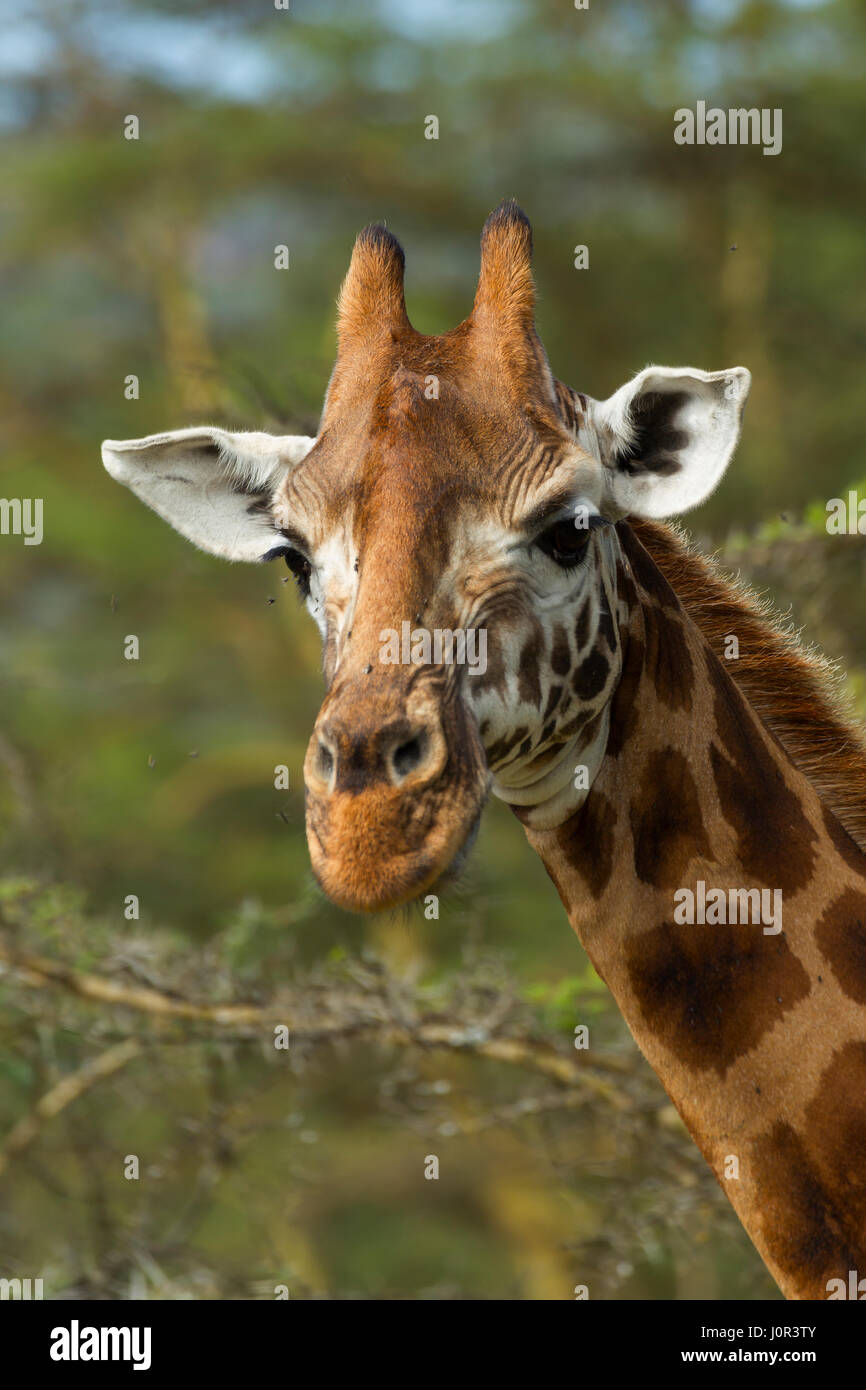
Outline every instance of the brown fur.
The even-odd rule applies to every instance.
[[[791,757],[862,850],[866,851],[866,747],[861,729],[845,715],[837,670],[824,656],[801,645],[795,633],[780,620],[769,603],[763,602],[749,589],[724,575],[716,563],[693,550],[681,529],[653,521],[632,519],[629,524],[715,652],[723,660],[725,637],[732,633],[739,639],[739,659],[724,664],[753,707],[785,747]]]
[[[358,235],[349,269],[340,291],[338,303],[338,331],[341,349],[390,331],[398,333],[409,328],[403,293],[404,253],[398,241],[381,225],[371,224]]]
[[[533,328],[535,295],[531,265],[532,251],[532,236],[529,222],[513,203],[504,203],[487,219],[482,234],[482,264],[473,309],[473,317],[478,323],[489,313],[503,327],[509,329],[518,337]]]

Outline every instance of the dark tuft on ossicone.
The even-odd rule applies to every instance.
[[[384,256],[389,255],[395,256],[399,261],[401,268],[405,268],[405,255],[402,245],[383,223],[370,223],[361,230],[356,239],[356,245],[372,250]]]

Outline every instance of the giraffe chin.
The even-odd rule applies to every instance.
[[[314,876],[325,894],[337,905],[351,912],[373,914],[413,903],[442,883],[453,882],[462,870],[476,838],[486,797],[486,785],[482,792],[460,798],[460,806],[445,802],[431,824],[425,816],[415,816],[419,823],[417,847],[406,823],[414,818],[405,805],[388,816],[364,814],[372,809],[364,806],[364,795],[337,799],[347,805],[329,804],[325,817],[318,816],[316,804],[307,801],[307,835]],[[388,830],[398,831],[392,838]]]

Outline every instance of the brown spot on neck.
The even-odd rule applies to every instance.
[[[798,795],[786,784],[785,767],[794,769],[780,745],[773,753],[756,717],[731,679],[726,675],[717,657],[707,648],[706,665],[714,695],[716,728],[710,754],[722,814],[737,834],[738,858],[744,875],[790,893],[806,886],[814,870],[817,834],[805,815]]]
[[[593,898],[601,898],[613,871],[617,814],[614,806],[597,788],[593,788],[581,808],[554,832],[556,845],[566,863],[581,877]]]
[[[697,1071],[715,1070],[722,1078],[734,1062],[758,1045],[766,1032],[778,1024],[789,1010],[811,992],[807,973],[782,936],[764,936],[760,926],[748,924],[705,925],[665,922],[648,930],[638,930],[624,946],[629,977],[645,1025],[683,1064]]]
[[[641,881],[660,888],[675,888],[683,884],[689,865],[696,859],[713,858],[705,828],[696,784],[684,754],[671,747],[651,752],[638,778],[630,809],[635,871]]]
[[[866,1263],[866,1195],[862,1158],[866,1136],[866,1043],[851,1043],[836,1054],[822,1077],[815,1100],[808,1109],[803,1134],[779,1119],[753,1147],[748,1165],[755,1189],[756,1232],[759,1243],[782,1273],[782,1284],[788,1297],[819,1300],[828,1298],[827,1281],[841,1277],[847,1286],[849,1270],[862,1271]]]
[[[848,888],[828,906],[816,926],[816,940],[820,950],[829,963],[833,973],[845,994],[859,1004],[866,1004],[866,894]],[[866,1149],[862,1160],[866,1167]]]
[[[669,611],[659,607],[652,603],[646,603],[643,609],[646,648],[645,667],[655,695],[661,704],[671,710],[691,710],[694,681],[694,670],[684,626],[681,621],[669,615]]]
[[[629,741],[637,730],[639,722],[638,694],[643,676],[646,650],[643,639],[633,631],[623,635],[623,657],[620,678],[611,700],[611,712],[606,754],[613,758],[618,758]]]

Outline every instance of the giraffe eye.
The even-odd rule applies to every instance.
[[[272,548],[261,558],[265,561],[269,561],[279,557],[283,557],[288,568],[295,577],[301,598],[306,599],[310,592],[310,579],[312,568],[311,563],[303,553],[291,546],[283,545]]]
[[[561,568],[572,568],[580,562],[586,550],[591,531],[589,527],[577,527],[570,516],[555,523],[537,537],[535,544]]]

